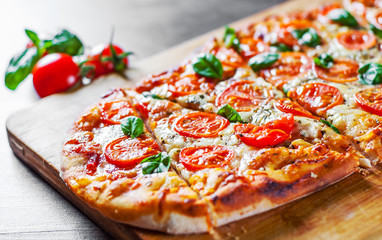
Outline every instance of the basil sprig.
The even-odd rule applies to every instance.
[[[144,130],[144,124],[143,120],[138,117],[134,116],[130,116],[122,120],[121,124],[121,128],[124,134],[129,136],[134,139],[142,134]]]
[[[170,166],[170,158],[167,154],[163,152],[158,154],[148,157],[141,161],[142,169],[142,173],[145,175],[150,174],[163,172],[167,172]]]
[[[273,43],[269,46],[276,48],[277,51],[284,52],[288,52],[293,51],[293,49],[286,45],[282,43]]]
[[[358,70],[359,76],[359,80],[362,84],[371,85],[382,84],[382,65],[378,63],[368,63],[363,66]]]
[[[337,129],[339,128],[337,128],[328,121],[326,120],[320,119],[320,123],[321,122],[330,127],[338,134],[341,134],[339,130]]]
[[[264,68],[272,66],[280,57],[280,54],[277,53],[265,52],[263,53],[258,54],[250,59],[248,63],[254,71],[258,71]]]
[[[382,30],[378,28],[372,24],[370,24],[370,29],[377,37],[382,38]]]
[[[150,92],[144,92],[141,94],[145,97],[152,97],[150,98],[161,100],[162,98],[157,95]]]
[[[332,21],[340,24],[343,25],[351,27],[357,27],[358,25],[358,23],[354,16],[346,10],[344,9],[332,9],[327,15]]]
[[[292,31],[292,36],[298,40],[301,45],[305,45],[309,47],[315,47],[321,44],[321,39],[317,32],[314,28],[307,28],[305,29],[297,29]]]
[[[232,47],[236,52],[240,53],[241,51],[240,46],[240,42],[236,35],[236,33],[234,29],[226,25],[225,26],[225,31],[223,39],[225,46],[229,48]]]
[[[328,54],[324,53],[313,59],[315,64],[318,66],[325,68],[330,68],[334,65],[334,61],[333,57]]]
[[[5,77],[5,86],[14,91],[20,83],[30,74],[34,66],[37,62],[46,52],[51,53],[65,53],[73,56],[75,55],[79,55],[83,53],[83,45],[76,35],[73,34],[66,30],[63,30],[52,38],[43,40],[40,39],[36,33],[30,30],[26,29],[25,32],[28,37],[33,43],[34,46],[26,49],[12,58],[6,70]]]
[[[193,68],[195,72],[202,76],[211,78],[222,79],[223,73],[223,68],[221,63],[219,59],[218,59],[213,55],[209,53],[201,57],[197,58],[195,62],[193,64]]]
[[[226,104],[218,110],[217,114],[221,116],[222,116],[228,120],[233,123],[237,122],[244,123],[244,122],[238,112],[228,104]]]

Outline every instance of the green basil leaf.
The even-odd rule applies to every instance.
[[[340,24],[343,25],[351,27],[357,27],[358,25],[358,23],[354,16],[346,10],[344,9],[332,9],[327,15],[332,21]]]
[[[292,36],[298,40],[300,44],[305,45],[311,47],[315,47],[321,44],[321,39],[317,32],[314,28],[308,28],[304,29],[297,29],[292,31]]]
[[[29,39],[33,42],[34,46],[36,46],[38,48],[40,47],[40,43],[41,41],[38,36],[34,31],[27,29],[25,29],[25,32]]]
[[[222,116],[228,120],[233,123],[238,122],[242,123],[244,122],[238,112],[228,104],[226,104],[218,110],[217,114],[221,116]]]
[[[122,120],[121,127],[121,128],[124,134],[129,136],[134,139],[142,134],[144,130],[144,124],[143,120],[138,117],[132,116],[130,116]]]
[[[167,154],[163,152],[158,154],[148,157],[141,161],[142,168],[142,172],[144,175],[148,174],[164,172],[167,172],[170,166],[171,162],[170,163],[170,158]]]
[[[231,46],[236,52],[240,53],[241,49],[240,48],[240,42],[236,35],[236,33],[234,29],[229,27],[226,24],[225,27],[225,31],[223,39],[224,42],[226,47],[230,48]]]
[[[334,64],[334,59],[328,54],[324,53],[313,59],[315,64],[318,66],[325,68],[331,68]]]
[[[72,56],[79,55],[83,54],[84,48],[83,44],[82,43],[77,36],[64,29],[64,30],[53,37],[52,39],[44,40],[43,45],[43,46],[48,52],[49,53],[65,53]]]
[[[10,62],[6,70],[5,77],[5,84],[10,90],[15,90],[20,83],[30,74],[34,66],[41,56],[40,51],[35,47],[30,48],[26,49],[21,53],[13,57]]]
[[[154,99],[162,100],[162,98],[155,94],[148,92],[144,92],[141,94],[145,97],[150,97]]]
[[[328,121],[321,119],[320,118],[320,122],[321,122],[330,127],[338,134],[341,134],[339,130],[337,129],[339,128],[337,128]]]
[[[194,64],[193,63],[193,68],[195,72],[202,76],[211,78],[222,79],[223,73],[223,68],[221,63],[219,59],[218,59],[213,55],[208,53],[201,57],[197,58]]]
[[[363,66],[358,70],[359,76],[359,80],[362,84],[371,85],[382,84],[382,65],[378,63],[368,63]]]
[[[382,30],[378,28],[372,24],[370,24],[370,29],[377,37],[382,38]]]
[[[288,52],[293,51],[293,49],[286,45],[282,43],[274,43],[269,46],[274,47],[278,50],[276,51],[284,52]]]
[[[281,56],[277,53],[266,52],[258,54],[250,59],[248,63],[254,71],[258,71],[264,68],[272,66],[280,57]]]

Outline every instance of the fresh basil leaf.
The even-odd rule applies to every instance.
[[[64,30],[53,37],[52,39],[44,40],[43,45],[43,46],[48,52],[49,53],[65,53],[72,56],[79,55],[83,54],[84,48],[83,44],[82,43],[77,36],[64,29]]]
[[[351,27],[357,27],[358,25],[358,23],[354,16],[346,10],[344,9],[332,9],[327,15],[332,21],[340,24],[343,25]]]
[[[266,52],[258,54],[250,59],[248,63],[254,71],[258,71],[264,68],[272,66],[280,57],[281,56],[277,53]]]
[[[331,68],[334,64],[334,59],[328,54],[324,53],[313,59],[315,64],[318,66],[325,68]]]
[[[315,47],[321,44],[321,39],[317,32],[314,28],[308,28],[304,29],[297,29],[292,31],[292,36],[298,40],[300,44],[305,45],[311,47]]]
[[[134,116],[129,116],[123,120],[121,124],[121,128],[124,134],[129,136],[134,139],[142,134],[144,130],[144,124],[143,120],[138,117]]]
[[[38,48],[40,47],[40,43],[41,41],[38,36],[34,31],[27,29],[25,29],[25,32],[29,39],[33,42],[34,46],[36,46]]]
[[[240,42],[236,35],[236,33],[234,29],[229,27],[226,24],[225,26],[225,31],[223,39],[224,42],[226,47],[232,47],[236,52],[240,53],[241,49],[240,48]]]
[[[223,68],[221,63],[219,59],[218,59],[213,55],[208,53],[201,57],[197,58],[193,65],[193,68],[195,72],[202,76],[211,78],[222,79],[223,73]]]
[[[145,97],[152,97],[150,98],[161,100],[162,98],[155,94],[148,92],[144,92],[141,94]]]
[[[163,152],[158,154],[148,157],[141,161],[142,168],[142,172],[144,175],[148,174],[164,172],[167,172],[170,166],[170,158],[167,154]]]
[[[35,47],[30,48],[26,49],[21,53],[13,57],[10,62],[6,70],[5,77],[5,84],[10,90],[15,90],[20,83],[30,74],[34,66],[41,56],[40,51]]]
[[[238,122],[242,123],[244,122],[241,117],[239,113],[233,108],[228,104],[226,104],[218,110],[217,114],[221,116],[222,116],[228,120],[233,123]]]
[[[341,134],[339,130],[337,129],[339,128],[337,128],[328,121],[321,119],[320,118],[320,122],[321,122],[330,127],[338,134]]]
[[[377,37],[382,38],[382,30],[378,28],[372,24],[370,24],[370,29]]]
[[[293,51],[293,49],[286,45],[282,43],[274,43],[269,46],[274,47],[278,50],[276,51],[284,52],[288,52]]]
[[[382,82],[382,65],[378,63],[368,63],[363,66],[358,70],[359,76],[359,80],[362,84],[371,85],[381,84]]]

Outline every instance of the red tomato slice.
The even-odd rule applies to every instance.
[[[213,80],[198,76],[197,74],[190,74],[171,82],[169,85],[169,90],[173,95],[173,97],[186,96],[184,95],[194,94],[200,92],[206,92],[210,91],[214,88],[215,84]]]
[[[138,82],[137,86],[135,90],[140,93],[147,91],[149,91],[156,87],[163,85],[163,84],[173,82],[179,79],[180,75],[184,72],[185,68],[186,67],[182,66],[175,69],[169,71],[165,71],[159,74],[153,75],[151,75],[139,82]]]
[[[211,53],[215,55],[221,62],[223,66],[234,68],[237,68],[241,66],[245,63],[242,58],[234,49],[230,48],[223,47],[219,47],[212,50]]]
[[[141,135],[140,137],[133,139],[127,136],[122,137],[115,140],[111,142],[106,146],[105,151],[105,156],[107,161],[112,164],[116,165],[117,167],[128,168],[133,167],[140,163],[143,159],[156,154],[160,152],[160,148],[156,141],[151,138],[144,135]]]
[[[229,125],[229,121],[225,118],[216,114],[201,112],[194,112],[185,115],[177,120],[175,124],[174,130],[183,136],[197,138],[209,138],[218,136],[218,133],[224,129]]]
[[[278,119],[268,122],[264,125],[265,128],[274,129],[278,129],[283,131],[288,134],[291,134],[294,128],[294,116],[291,114],[285,114]]]
[[[319,12],[317,18],[320,22],[325,23],[333,22],[326,16],[331,10],[335,9],[342,8],[340,4],[338,3],[335,3],[331,4],[325,5],[319,8]]]
[[[256,55],[260,53],[265,52],[269,50],[269,46],[266,43],[259,39],[254,39],[250,37],[247,37],[240,39],[240,41],[241,55],[248,60],[249,59]]]
[[[382,30],[382,11],[381,11],[377,13],[374,18],[373,21],[374,26],[377,27],[377,28]]]
[[[285,132],[279,129],[272,129],[264,127],[256,126],[252,124],[239,124],[234,126],[235,132],[242,142],[250,146],[261,148],[273,146],[277,145],[291,138],[291,136]]]
[[[126,118],[126,117],[134,115],[134,111],[132,106],[129,102],[121,100],[116,100],[118,101],[107,102],[101,105],[101,121],[105,124],[107,125],[120,124],[122,119]]]
[[[344,100],[339,90],[335,87],[320,83],[311,83],[300,86],[296,89],[289,92],[288,96],[299,103],[302,106],[309,111],[315,114],[320,116],[324,116],[325,112],[330,109],[337,105],[342,104]]]
[[[221,167],[228,164],[228,162],[232,160],[235,154],[234,151],[224,146],[220,146],[216,145],[217,146],[205,146],[184,148],[180,153],[179,157],[179,161],[189,170],[194,171],[207,168],[216,168]]]
[[[312,22],[305,20],[296,19],[291,21],[287,23],[281,24],[280,29],[278,33],[278,41],[285,44],[289,46],[298,45],[299,45],[298,41],[292,34],[292,30],[311,28],[312,26]]]
[[[380,88],[371,88],[359,92],[355,94],[355,102],[364,110],[370,113],[382,116],[382,92]]]
[[[217,97],[216,102],[217,105],[220,106],[228,104],[232,107],[238,111],[250,111],[261,103],[273,98],[273,93],[264,87],[255,86],[253,81],[246,80],[244,81],[239,81],[232,84]]]
[[[351,31],[343,32],[338,34],[337,37],[337,41],[346,48],[353,50],[358,50],[367,49],[373,47],[376,43],[376,39],[375,35],[366,31],[352,30]]]
[[[358,80],[358,73],[359,65],[357,62],[350,59],[345,58],[341,58],[339,59],[335,59],[334,61],[334,65],[330,68],[324,68],[316,65],[315,67],[315,71],[318,77],[324,80],[335,82],[343,83],[344,82],[350,82]]]
[[[267,81],[279,88],[282,88],[283,85],[294,78],[303,76],[309,72],[312,68],[312,59],[303,53],[295,52],[284,52],[276,62],[270,67],[264,69],[260,71],[260,75]]]
[[[294,102],[287,98],[282,98],[284,99],[279,99],[275,101],[274,106],[281,111],[285,113],[290,113],[296,116],[300,116],[315,119],[319,119],[319,118],[314,116],[300,105],[298,103]]]

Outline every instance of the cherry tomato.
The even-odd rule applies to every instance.
[[[217,146],[205,146],[184,148],[180,153],[179,157],[179,161],[189,170],[194,171],[207,168],[216,168],[221,167],[228,164],[233,158],[235,154],[233,150],[229,149],[228,147],[216,145]]]
[[[168,88],[170,92],[171,92],[173,97],[186,96],[184,95],[194,94],[200,92],[206,92],[210,91],[214,88],[215,84],[213,80],[198,76],[197,74],[190,74],[170,82]]]
[[[310,83],[297,87],[297,89],[293,90],[288,93],[288,96],[299,103],[302,106],[309,111],[315,114],[320,116],[324,116],[325,112],[330,109],[337,105],[342,104],[344,100],[339,90],[335,87],[320,83]]]
[[[303,76],[309,72],[312,68],[312,59],[303,53],[295,52],[285,52],[281,54],[280,58],[270,67],[261,70],[260,75],[267,81],[279,88],[282,88],[283,85],[294,78]]]
[[[376,38],[373,34],[366,31],[352,30],[351,31],[343,32],[338,34],[337,37],[337,41],[346,48],[353,50],[358,50],[367,49],[373,47],[376,43]]]
[[[35,89],[37,93],[40,97],[45,97],[55,93],[57,93],[65,91],[72,87],[79,79],[80,70],[76,63],[73,60],[71,56],[66,54],[60,53],[54,53],[46,56],[39,60],[34,67],[32,72],[33,76],[33,84]]]
[[[218,96],[216,100],[216,105],[220,106],[228,104],[232,107],[238,111],[250,111],[261,103],[266,101],[272,98],[273,96],[272,92],[266,88],[254,85],[255,82],[249,80],[240,81],[236,82],[231,85]]]
[[[280,29],[278,33],[278,40],[279,42],[289,46],[298,45],[299,45],[298,40],[293,36],[292,31],[296,30],[301,29],[311,28],[313,23],[307,20],[296,20],[298,19],[290,21],[291,22],[281,24]]]
[[[132,106],[128,101],[118,100],[116,101],[108,102],[101,104],[101,120],[104,124],[109,125],[120,124],[122,119],[126,118],[126,117],[134,115],[134,111]]]
[[[300,105],[298,103],[294,102],[287,98],[282,98],[284,99],[279,99],[275,101],[274,106],[281,111],[285,113],[290,113],[296,116],[300,116],[315,119],[319,119],[319,118],[314,116]]]
[[[339,58],[341,59],[336,59],[334,60],[334,64],[333,66],[329,68],[325,68],[315,65],[315,71],[317,76],[322,79],[333,82],[339,82],[339,83],[356,81],[358,78],[358,73],[359,65],[357,62],[350,59],[344,58]]]
[[[260,53],[265,52],[269,50],[269,46],[266,43],[259,39],[254,39],[251,37],[246,37],[241,39],[240,38],[240,42],[241,54],[244,58],[248,60],[254,56]]]
[[[216,114],[201,112],[194,112],[185,115],[176,121],[174,130],[183,136],[197,138],[207,138],[214,137],[218,136],[218,133],[224,129],[229,125],[229,121],[225,118]]]
[[[156,154],[160,152],[160,148],[156,141],[151,138],[144,135],[142,135],[137,138],[133,139],[127,136],[122,137],[115,140],[111,142],[106,146],[105,151],[105,155],[106,159],[109,163],[113,164],[118,167],[126,168],[130,168],[134,167],[142,161],[143,159]]]
[[[355,94],[355,102],[364,110],[370,113],[382,116],[382,92],[380,88],[371,88],[359,92]]]

